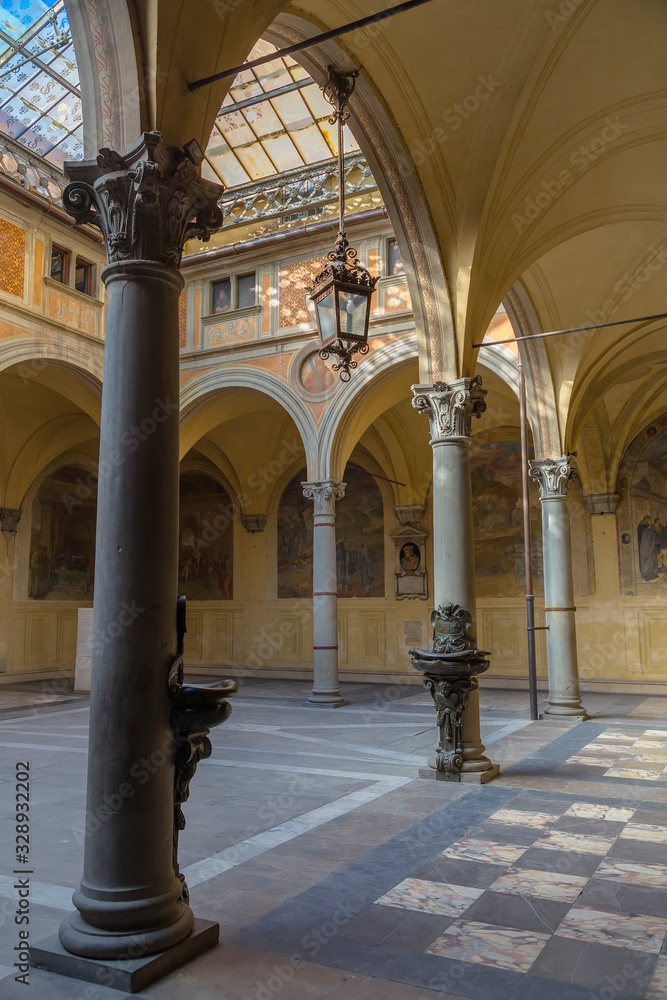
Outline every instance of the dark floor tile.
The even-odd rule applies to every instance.
[[[451,916],[428,914],[396,907],[374,904],[364,910],[341,927],[338,933],[344,937],[375,944],[386,943],[387,939],[397,946],[422,952],[455,918]]]
[[[413,951],[422,952],[458,918],[453,915],[448,916],[414,911],[402,911],[404,915],[403,922],[379,942],[392,947],[407,949]],[[372,913],[369,919],[373,919]]]
[[[610,859],[615,859],[647,864],[660,864],[664,865],[667,861],[667,848],[665,844],[646,842],[626,838],[617,840],[606,856]]]
[[[657,960],[657,956],[627,949],[554,936],[546,945],[531,968],[530,975],[586,986],[596,990],[596,997],[601,996],[620,994],[644,997],[648,987]],[[547,988],[544,996],[551,996]]]
[[[545,831],[534,827],[506,825],[488,822],[480,825],[469,831],[468,836],[473,839],[478,840],[492,841],[498,843],[531,846]]]
[[[577,905],[591,906],[628,914],[639,914],[660,917],[667,920],[667,890],[659,890],[647,887],[624,885],[619,875],[619,882],[593,878],[584,888],[577,901]]]
[[[612,822],[605,820],[593,819],[589,819],[573,816],[562,816],[551,829],[595,836],[610,837],[615,837],[622,832],[626,825],[626,822]]]
[[[553,850],[535,847],[527,850],[515,864],[517,868],[535,869],[545,871],[551,871],[568,875],[592,876],[602,860],[602,855],[595,855]]]
[[[531,931],[539,934],[553,933],[571,907],[570,903],[563,903],[531,896],[524,896],[490,890],[483,893],[465,912],[465,920],[499,925],[506,928]]]
[[[632,823],[662,826],[667,826],[667,805],[661,807],[653,804],[650,806],[642,806],[636,810],[631,820]]]
[[[478,888],[488,888],[498,877],[506,872],[506,866],[472,861],[441,858],[436,858],[428,862],[412,873],[412,877],[433,881],[437,881]]]

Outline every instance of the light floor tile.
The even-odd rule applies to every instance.
[[[659,953],[667,931],[667,920],[651,916],[627,915],[575,905],[567,914],[556,931],[557,936],[582,940],[655,954]]]
[[[653,825],[628,823],[623,831],[618,835],[622,839],[629,839],[646,842],[659,843],[667,843],[667,828]]]
[[[459,916],[485,891],[481,889],[414,878],[407,878],[374,902],[378,904],[443,915]]]
[[[551,850],[568,851],[585,854],[593,854],[606,855],[614,843],[614,838],[577,834],[564,831],[551,830],[538,839],[533,846]]]
[[[618,822],[626,822],[630,820],[635,810],[631,808],[616,807],[612,807],[602,804],[582,802],[576,802],[569,807],[564,815],[580,818],[604,820]]]
[[[526,845],[519,847],[500,843],[463,838],[452,845],[440,855],[442,857],[509,865],[517,861],[527,849]]]
[[[558,813],[554,814],[537,812],[531,812],[526,810],[500,809],[489,817],[487,821],[504,825],[513,826],[527,826],[542,829],[547,829],[553,825],[561,815]]]
[[[667,1000],[667,954],[659,955],[652,979],[646,996],[646,1000]]]
[[[605,777],[630,778],[638,780],[647,780],[656,781],[665,779],[664,774],[658,770],[649,770],[617,766],[607,770],[604,774]]]
[[[610,859],[606,858],[601,862],[593,877],[613,881],[617,881],[632,885],[645,886],[653,888],[667,888],[667,865],[643,864],[622,860]]]
[[[528,971],[550,938],[550,935],[500,928],[496,925],[490,925],[478,922],[458,921],[449,928],[447,932],[433,942],[427,950],[427,954],[442,956],[455,960],[523,973]]]
[[[564,875],[554,872],[526,869],[510,869],[507,873],[503,874],[489,887],[492,891],[523,895],[535,896],[573,904],[588,881],[588,877]]]

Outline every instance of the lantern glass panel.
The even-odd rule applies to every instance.
[[[358,338],[364,338],[366,331],[366,319],[369,300],[369,296],[357,294],[347,291],[339,290],[340,328],[340,337],[348,335]]]
[[[336,336],[333,292],[331,292],[316,304],[318,323],[321,339],[324,342]]]

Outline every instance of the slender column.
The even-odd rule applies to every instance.
[[[433,457],[433,505],[434,595],[436,608],[447,603],[459,605],[470,613],[474,627],[476,608],[474,560],[474,535],[470,465],[471,423],[473,416],[479,417],[486,407],[484,400],[486,392],[477,381],[462,377],[449,383],[437,382],[432,386],[424,385],[413,386],[413,407],[429,416]],[[479,693],[477,689],[471,692],[463,717],[462,738],[463,762],[461,774],[482,774],[495,766],[484,756],[479,717]]]
[[[317,482],[302,482],[304,496],[314,501],[313,548],[313,658],[314,680],[310,703],[334,707],[349,704],[342,696],[339,688],[338,669],[337,586],[336,557],[335,502],[343,498],[346,484],[329,480]]]
[[[190,935],[194,919],[172,864],[174,781],[174,737],[168,721],[173,704],[167,680],[177,652],[176,602],[177,596],[179,388],[178,300],[184,282],[178,269],[184,240],[192,233],[205,238],[219,226],[218,186],[200,180],[198,167],[181,151],[164,148],[159,133],[150,132],[126,155],[102,149],[97,161],[68,166],[74,180],[64,192],[64,204],[77,221],[95,223],[105,235],[108,263],[102,274],[108,292],[99,471],[86,833],[82,882],[72,898],[77,909],[60,926],[60,942],[69,953],[97,959],[145,956],[171,948]]]
[[[568,483],[576,474],[571,457],[563,456],[558,458],[546,458],[531,460],[530,475],[539,485],[542,510],[544,589],[549,685],[549,700],[543,714],[588,718],[580,698],[575,623],[575,614],[569,515],[567,505]]]
[[[0,528],[5,541],[5,552],[0,552],[0,603],[8,610],[11,604],[14,575],[14,566],[16,551],[17,528],[22,514],[20,509],[0,507]],[[10,647],[11,616],[5,612],[0,623],[0,673],[7,673]]]

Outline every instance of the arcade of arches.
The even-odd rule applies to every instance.
[[[667,15],[657,0],[486,0],[422,2],[393,17],[282,57],[278,50],[390,6],[355,0],[153,0],[2,0],[0,91],[0,523],[0,698],[63,678],[81,699],[92,691],[88,818],[123,781],[122,774],[174,729],[182,752],[187,684],[204,682],[220,695],[210,727],[224,720],[224,678],[271,696],[280,690],[325,728],[354,708],[354,691],[397,689],[434,726],[410,650],[431,648],[433,615],[451,604],[470,614],[471,648],[488,651],[489,667],[455,715],[433,694],[459,763],[430,769],[452,783],[422,782],[431,797],[489,782],[498,769],[482,744],[487,709],[515,724],[507,693],[528,702],[524,501],[530,530],[538,686],[545,728],[573,741],[559,763],[577,758],[598,699],[609,696],[659,717],[667,687],[667,219],[665,212]],[[210,931],[195,925],[163,825],[174,787],[174,753],[146,784],[146,808],[133,793],[100,829],[85,833],[85,876],[53,952],[114,966],[134,933],[145,955],[178,953],[171,970],[211,944]],[[337,137],[321,90],[329,68],[359,73],[349,107],[343,184],[348,239],[376,281],[370,306],[369,347],[346,384],[320,356],[310,290],[337,232]],[[411,885],[413,905],[375,895],[370,903],[429,913],[435,940],[464,908],[459,897],[438,911]],[[520,921],[509,926],[528,951],[494,967],[525,975],[541,935]],[[366,761],[388,754],[396,784],[421,749],[378,743]],[[642,997],[667,998],[664,953],[642,980]],[[525,377],[528,490],[523,496],[519,370]],[[394,980],[427,995],[458,990],[397,971]],[[186,85],[261,56],[265,62],[195,89]],[[485,1000],[499,984],[464,981],[460,995]],[[440,956],[491,967],[450,942]],[[565,903],[567,880],[593,875],[575,864],[552,899]],[[615,809],[620,785],[589,791]],[[206,753],[188,732],[191,771]],[[176,615],[177,595],[187,597],[186,634]],[[490,888],[481,873],[462,894]],[[628,903],[641,922],[660,914]],[[462,888],[450,869],[435,882]],[[204,882],[191,858],[190,889]],[[227,846],[209,849],[225,870]],[[490,861],[463,852],[463,866]],[[59,960],[35,959],[57,974]],[[641,995],[625,982],[618,997]],[[352,752],[352,735],[334,753]]]

